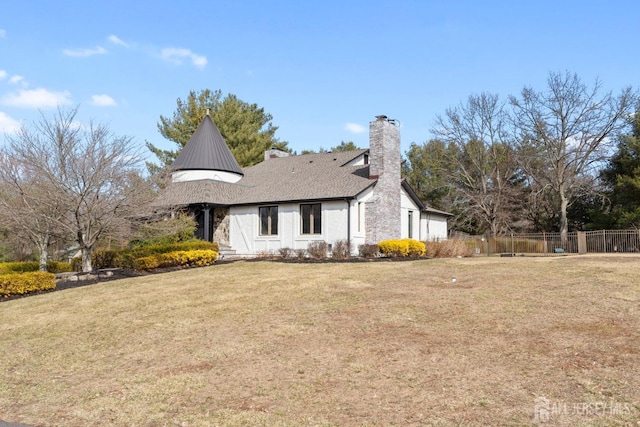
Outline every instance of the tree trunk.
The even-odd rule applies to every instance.
[[[32,240],[35,244],[38,249],[39,253],[39,271],[47,271],[48,248],[50,240],[48,234],[43,236],[38,236]]]
[[[39,247],[39,270],[42,271],[46,271],[47,269],[47,262],[48,254],[47,245],[44,245],[44,247]]]
[[[563,185],[559,190],[560,200],[560,223],[559,225],[561,241],[564,243],[568,240],[568,220],[567,216],[568,202]]]
[[[83,247],[82,249],[81,247],[82,267],[82,272],[86,272],[87,273],[92,271],[93,270],[92,266],[91,253],[92,252],[90,247]]]

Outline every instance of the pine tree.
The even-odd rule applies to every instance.
[[[191,91],[186,100],[177,99],[177,108],[170,118],[161,115],[158,130],[163,137],[174,142],[177,146],[176,150],[163,150],[147,141],[145,146],[158,157],[159,165],[147,162],[147,167],[152,174],[159,172],[171,165],[176,158],[181,148],[185,146],[208,111],[239,164],[243,167],[251,166],[263,160],[264,151],[274,147],[288,152],[287,142],[278,140],[274,135],[278,128],[272,124],[272,116],[256,104],[249,104],[239,99],[236,95],[229,94],[223,98],[221,90],[213,91],[206,89],[199,92]]]
[[[640,227],[640,110],[634,116],[631,133],[620,137],[617,144],[617,150],[610,159],[606,168],[602,170],[600,177],[607,189],[607,193],[611,204],[611,224],[617,228]]]

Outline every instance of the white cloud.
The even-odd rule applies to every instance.
[[[65,55],[73,57],[87,57],[95,55],[106,54],[107,50],[100,46],[95,47],[97,48],[91,49],[64,49],[63,52]]]
[[[5,70],[1,70],[0,68],[0,81],[6,79],[8,83],[15,85],[20,83],[22,87],[27,87],[28,85],[27,81],[26,80],[23,76],[19,75],[11,75]]]
[[[26,81],[24,77],[19,75],[14,75],[9,78],[9,82],[12,84],[15,84],[22,83],[25,85],[26,85]]]
[[[2,29],[0,29],[0,38],[4,38],[6,35],[6,30]]]
[[[50,91],[43,88],[39,88],[31,90],[23,90],[7,95],[0,99],[0,104],[17,107],[32,108],[50,108],[62,105],[67,105],[71,103],[70,94],[68,91],[58,92]]]
[[[176,64],[182,64],[183,59],[187,58],[191,61],[193,65],[199,68],[204,68],[207,63],[207,57],[193,53],[190,49],[182,48],[165,48],[161,50],[161,56],[163,60]]]
[[[6,113],[0,111],[0,133],[15,133],[20,129],[21,123],[7,115]]]
[[[107,39],[112,43],[118,45],[125,47],[129,47],[129,44],[124,41],[115,35],[109,35]]]
[[[100,107],[102,107],[117,106],[117,102],[110,96],[105,94],[101,94],[97,95],[92,95],[91,100],[92,105]]]
[[[344,127],[347,130],[353,133],[358,134],[363,133],[367,130],[363,126],[355,123],[346,123]]]

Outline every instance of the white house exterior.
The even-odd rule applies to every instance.
[[[187,208],[198,221],[197,237],[218,242],[222,248],[241,256],[250,256],[267,252],[277,252],[280,248],[306,249],[312,241],[324,241],[331,245],[340,240],[350,241],[353,253],[357,253],[359,245],[394,238],[413,238],[417,240],[441,240],[447,238],[447,219],[450,214],[427,207],[400,175],[401,164],[399,132],[394,121],[380,115],[370,125],[371,149],[293,156],[278,150],[267,151],[263,162],[245,169],[240,168],[212,120],[207,115],[173,164],[172,182],[155,203]]]

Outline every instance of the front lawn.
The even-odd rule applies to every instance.
[[[483,258],[360,263],[293,264],[274,262],[240,262],[119,280],[0,303],[0,420],[50,426],[255,425],[274,426],[535,425],[534,409],[552,425],[633,425],[640,415],[640,307],[639,255],[621,256],[572,256],[552,258]]]

